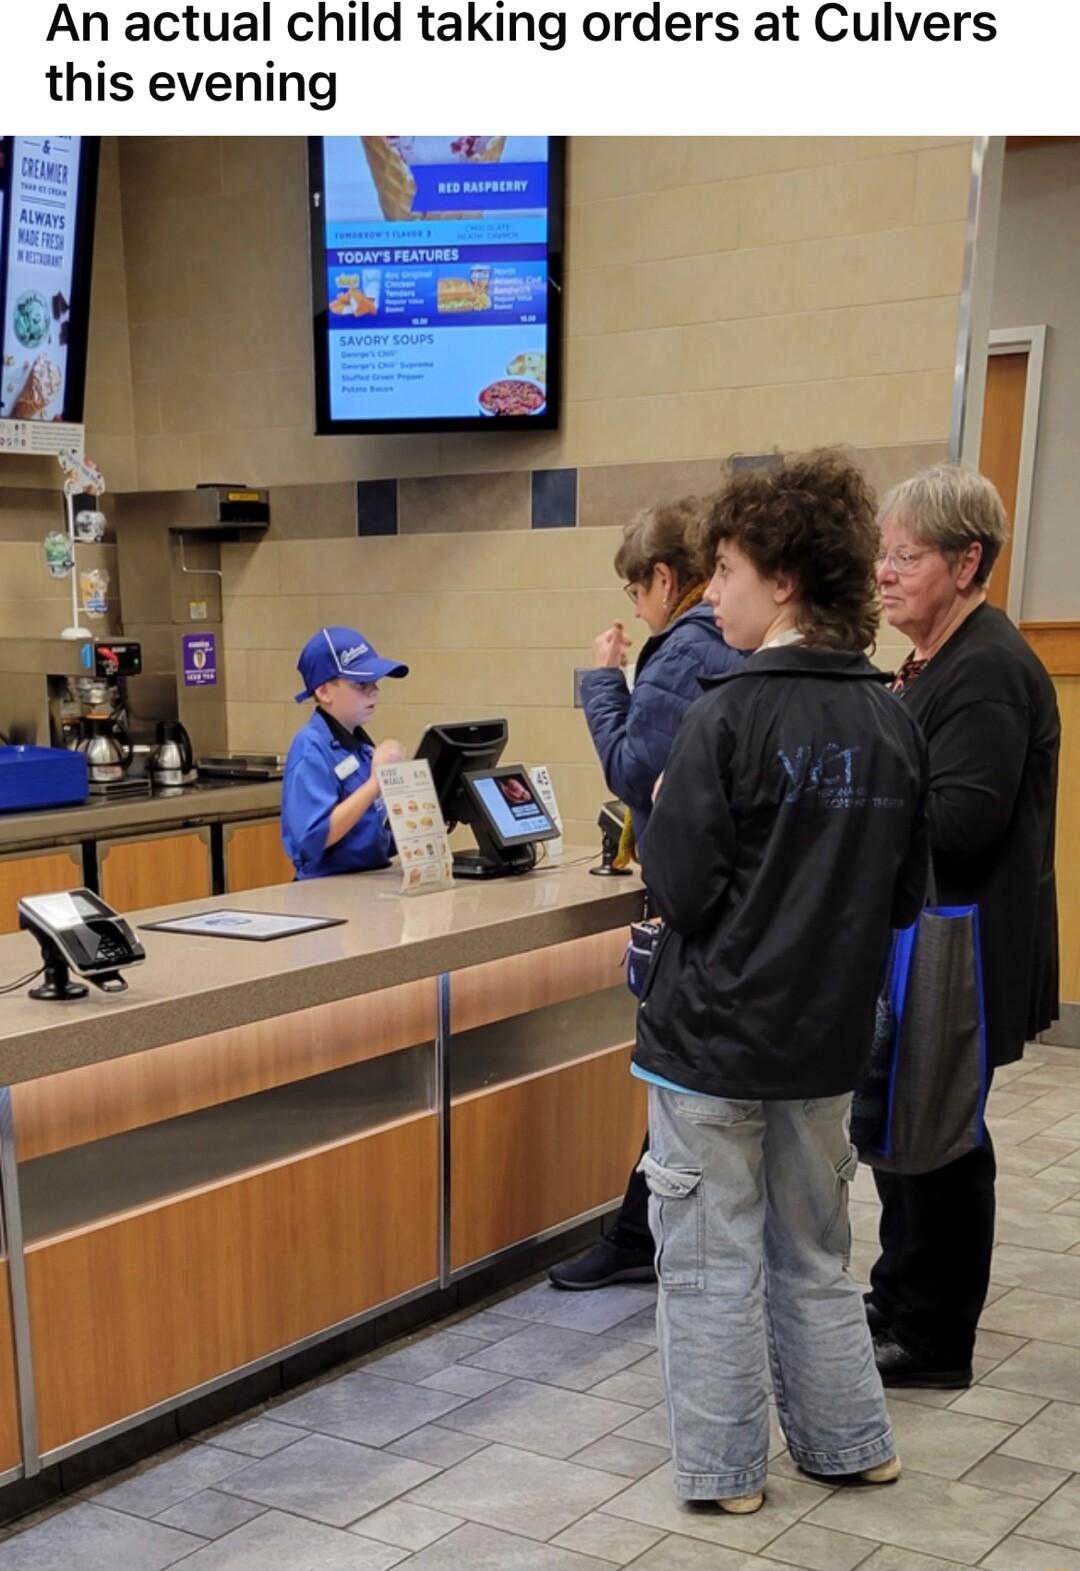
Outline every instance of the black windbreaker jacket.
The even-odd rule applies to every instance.
[[[690,1090],[735,1099],[802,1099],[851,1092],[871,1045],[875,1006],[893,928],[913,923],[924,902],[928,864],[926,747],[918,727],[863,655],[794,646],[765,649],[719,680],[691,707],[678,734],[641,849],[643,877],[666,924],[639,1007],[635,1064]]]

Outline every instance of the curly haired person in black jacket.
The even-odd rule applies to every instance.
[[[892,928],[914,922],[923,902],[927,877],[926,752],[919,729],[864,654],[877,626],[873,568],[879,543],[872,497],[859,471],[837,453],[818,453],[735,474],[713,508],[705,533],[716,567],[706,595],[729,644],[757,651],[738,669],[712,683],[683,720],[642,843],[643,874],[665,926],[640,1002],[633,1071],[648,1082],[650,1147],[643,1159],[659,1278],[658,1328],[678,1496],[745,1513],[763,1504],[769,1445],[767,1362],[785,1437],[794,1462],[814,1476],[887,1484],[900,1471],[861,1297],[849,1271],[848,1186],[858,1161],[848,1138],[851,1094],[867,1056]]]

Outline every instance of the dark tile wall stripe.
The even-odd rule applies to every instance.
[[[563,469],[537,470],[532,473],[531,524],[534,529],[575,527],[577,522],[578,472],[576,468]]]
[[[357,482],[356,491],[356,531],[359,536],[390,536],[398,534],[398,482],[392,478]]]

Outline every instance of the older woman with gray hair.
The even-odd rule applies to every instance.
[[[1052,1022],[1058,1007],[1058,945],[1054,866],[1054,829],[1060,727],[1055,692],[1046,670],[1006,614],[987,603],[987,583],[1007,537],[1006,514],[993,484],[973,471],[942,464],[912,477],[885,496],[879,514],[882,536],[877,578],[884,616],[915,645],[895,680],[895,690],[926,733],[930,762],[929,819],[937,902],[978,905],[990,1071],[1021,1058],[1025,1042]],[[872,1271],[867,1306],[879,1369],[886,1386],[964,1387],[970,1383],[975,1334],[988,1286],[995,1220],[995,1157],[988,1133],[982,1145],[947,1166],[921,1176],[875,1175],[882,1204],[880,1257]]]

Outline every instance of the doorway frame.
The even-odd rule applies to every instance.
[[[988,334],[987,357],[1022,352],[1027,354],[1027,371],[1018,473],[1012,549],[1007,597],[1007,613],[1018,626],[1021,619],[1038,440],[1039,414],[1047,333],[1046,324],[1015,328],[992,329]]]

